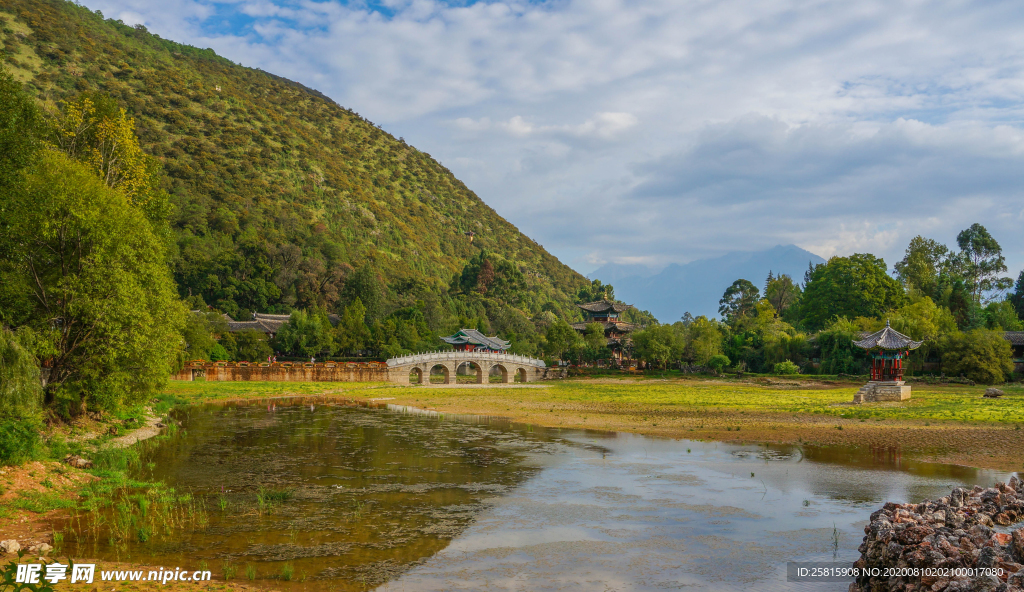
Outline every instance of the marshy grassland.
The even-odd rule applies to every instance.
[[[403,386],[383,384],[309,383],[174,382],[165,389],[165,396],[184,402],[322,395],[365,401],[375,400],[456,414],[494,415],[536,425],[620,431],[680,439],[832,445],[849,445],[895,449],[920,459],[1013,471],[1024,470],[1024,385],[1014,384],[999,387],[1007,394],[997,399],[983,398],[984,386],[913,383],[913,399],[898,403],[849,404],[861,383],[831,380],[762,378],[692,378],[668,377],[578,378],[525,385]]]

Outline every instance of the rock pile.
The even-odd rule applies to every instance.
[[[1008,484],[1000,483],[988,489],[977,486],[972,489],[955,488],[949,496],[917,504],[886,503],[883,508],[872,514],[860,550],[861,558],[853,565],[858,568],[879,568],[873,575],[861,575],[849,588],[849,592],[1024,592],[1024,524],[1016,524],[1024,519],[1024,482],[1012,476]]]

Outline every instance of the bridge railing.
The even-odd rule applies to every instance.
[[[389,359],[386,363],[388,367],[392,367],[436,361],[450,361],[454,360],[463,361],[491,361],[545,367],[545,363],[541,360],[522,355],[492,352],[446,351],[436,351],[407,355]]]

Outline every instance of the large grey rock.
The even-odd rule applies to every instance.
[[[985,391],[983,396],[989,398],[997,398],[1001,397],[1005,394],[1002,390],[995,388],[987,388]]]
[[[10,554],[17,553],[21,548],[21,547],[17,540],[12,539],[8,540],[0,541],[0,554]]]

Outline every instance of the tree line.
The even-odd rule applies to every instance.
[[[746,279],[738,279],[726,288],[720,301],[719,319],[686,315],[679,321],[638,332],[633,337],[636,358],[664,368],[672,361],[704,366],[719,372],[727,367],[738,371],[839,374],[865,374],[869,358],[852,343],[866,333],[876,331],[889,322],[893,328],[925,344],[910,357],[911,371],[929,367],[952,377],[962,376],[985,384],[998,383],[1013,377],[1012,349],[1002,332],[1024,330],[1024,270],[1015,281],[1006,275],[1007,269],[999,242],[979,223],[959,232],[955,249],[919,235],[910,241],[903,258],[895,264],[891,275],[884,260],[868,253],[833,258],[822,264],[810,265],[800,283],[787,275],[768,274],[762,289]]]

